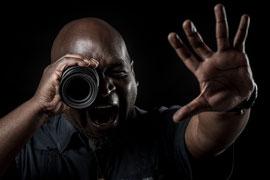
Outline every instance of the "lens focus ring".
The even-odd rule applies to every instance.
[[[64,103],[73,108],[80,109],[86,108],[92,104],[96,98],[98,92],[99,82],[98,74],[97,74],[96,70],[88,67],[73,66],[68,68],[63,72],[63,74],[60,83],[60,94],[62,99]]]

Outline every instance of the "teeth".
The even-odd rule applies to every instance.
[[[116,105],[114,104],[100,104],[92,107],[88,112],[91,120],[96,127],[100,127],[111,126],[116,122],[116,118],[118,114],[118,109]]]

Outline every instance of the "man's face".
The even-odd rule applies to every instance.
[[[99,92],[96,100],[90,107],[83,110],[71,109],[65,113],[68,118],[75,126],[79,131],[88,137],[99,137],[107,135],[112,130],[119,126],[119,124],[127,119],[135,102],[137,93],[137,88],[132,65],[129,58],[124,42],[115,38],[108,38],[97,35],[96,38],[78,38],[72,44],[72,53],[81,54],[89,58],[93,58],[100,62],[96,69],[98,73],[100,82],[99,85]]]

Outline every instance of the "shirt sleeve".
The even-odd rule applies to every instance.
[[[168,149],[169,159],[173,160],[175,166],[176,166],[175,170],[179,172],[176,173],[182,174],[178,176],[186,175],[186,179],[206,179],[210,180],[213,179],[217,180],[228,179],[232,173],[233,165],[233,145],[224,152],[218,156],[202,160],[198,160],[192,157],[188,150],[186,146],[185,139],[185,131],[190,119],[187,119],[178,123],[173,122],[172,118],[175,112],[182,107],[178,106],[173,106],[169,108],[163,108],[165,107],[160,108],[162,119],[163,125],[165,128],[165,137],[166,145]]]

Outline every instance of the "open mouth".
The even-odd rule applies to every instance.
[[[100,128],[102,127],[106,128],[114,126],[114,124],[116,124],[118,112],[118,107],[115,105],[98,105],[100,106],[96,106],[92,107],[89,111],[88,110],[90,118],[95,126]]]

